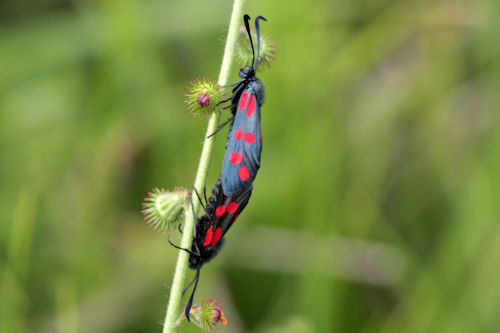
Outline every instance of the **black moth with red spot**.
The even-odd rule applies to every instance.
[[[239,71],[240,80],[232,85],[235,85],[231,98],[231,109],[233,116],[230,120],[233,120],[228,135],[225,157],[222,170],[222,187],[225,195],[233,195],[242,191],[247,186],[252,183],[260,166],[260,160],[262,148],[261,113],[261,107],[265,97],[264,86],[260,80],[256,77],[256,72],[259,60],[260,44],[260,37],[259,20],[267,21],[264,17],[259,16],[255,19],[255,23],[257,39],[257,59],[255,56],[249,25],[250,16],[244,15],[245,26],[247,31],[254,56],[252,67],[248,66]]]
[[[234,196],[225,196],[222,190],[222,182],[219,178],[213,189],[210,197],[205,208],[205,215],[199,218],[194,229],[194,236],[191,253],[189,259],[189,267],[193,269],[197,269],[201,268],[203,264],[214,258],[223,245],[223,238],[225,234],[235,221],[248,202],[253,188],[251,184],[240,193]]]
[[[225,234],[235,221],[248,202],[253,188],[252,184],[248,185],[243,191],[233,196],[225,196],[222,190],[222,182],[219,178],[212,191],[212,194],[208,200],[204,208],[205,214],[197,220],[194,230],[194,236],[189,258],[189,267],[196,270],[196,274],[193,280],[195,283],[193,290],[185,309],[185,315],[188,321],[190,321],[189,313],[192,306],[194,296],[198,282],[202,265],[215,257],[222,247],[224,242],[223,238]],[[186,289],[193,283],[192,281]]]

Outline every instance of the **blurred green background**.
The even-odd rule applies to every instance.
[[[498,110],[500,102],[500,3],[496,0],[455,0],[259,1],[247,2],[247,13],[268,18],[261,29],[276,41],[277,59],[271,68],[258,74],[266,86],[267,98],[262,110],[264,149],[253,196],[237,224],[229,231],[224,251],[202,271],[196,302],[213,297],[223,302],[228,323],[223,332],[500,332],[500,133]],[[200,75],[217,79],[232,1],[130,0],[101,1],[39,0],[22,1],[3,0],[0,9],[0,332],[160,332],[177,252],[143,222],[140,211],[143,198],[153,187],[192,187],[207,121],[190,117],[182,101],[186,84]],[[207,187],[212,188],[221,170],[226,129],[217,139]],[[195,325],[183,325],[182,332],[199,332]]]

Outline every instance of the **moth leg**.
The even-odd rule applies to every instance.
[[[206,215],[208,215],[208,212],[206,206],[204,205],[202,200],[198,192],[194,186],[193,188],[195,193]],[[193,211],[193,217],[194,215],[194,209]]]
[[[207,206],[209,202],[208,201],[206,191],[206,186],[204,186],[204,197],[206,204]]]
[[[170,240],[170,236],[168,236],[168,241],[172,247],[177,248],[177,249],[185,251],[191,255],[196,256],[200,256],[191,251],[187,249],[180,247],[176,245],[172,242]]]
[[[216,104],[216,106],[218,106],[231,100],[232,98],[231,96],[230,98],[223,100]]]
[[[242,88],[245,87],[245,83],[244,85],[245,80],[241,80],[235,83],[239,84],[233,89],[231,97],[228,98],[216,104],[216,106],[220,106],[219,105],[227,102],[232,100],[233,99],[235,95],[237,95]]]
[[[193,216],[193,239],[196,239],[197,232],[196,228],[198,221],[198,219],[194,211],[193,201],[191,196],[191,208]],[[198,257],[200,256],[200,251],[198,247],[196,242],[194,240],[193,244],[197,254],[194,255]],[[196,193],[197,193],[195,186],[194,188]]]
[[[224,88],[228,87],[232,87],[237,85],[240,84],[246,80],[244,79],[237,81],[231,84],[222,86],[220,86]]]
[[[215,135],[216,134],[223,128],[231,121],[234,120],[234,117],[230,117],[227,121],[220,125],[219,124],[218,128],[214,131],[215,132],[206,137],[209,138]],[[232,106],[231,104],[230,107]]]

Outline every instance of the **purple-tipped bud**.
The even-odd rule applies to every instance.
[[[201,107],[205,107],[209,105],[210,103],[210,98],[207,94],[203,93],[199,93],[197,97],[197,102]]]
[[[202,115],[200,116],[207,115],[217,110],[218,105],[223,99],[224,94],[222,89],[214,80],[198,78],[190,83],[187,88],[187,93],[185,93],[186,98],[185,101],[189,111],[193,114]]]
[[[200,306],[196,305],[193,305],[190,310],[190,316],[191,322],[195,324],[204,330],[211,331],[219,328],[218,324],[226,325],[227,321],[222,310],[222,303],[217,301],[213,299],[209,299],[202,302]],[[178,320],[178,324],[186,317],[183,313]]]

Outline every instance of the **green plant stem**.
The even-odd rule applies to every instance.
[[[176,319],[180,314],[180,306],[183,287],[185,283],[185,278],[187,270],[189,254],[184,251],[179,251],[178,257],[175,270],[163,329],[163,333],[172,332],[175,330]],[[234,0],[227,38],[220,72],[218,82],[220,86],[227,85],[229,79],[234,58],[240,23],[243,13],[243,7],[246,0]],[[205,186],[211,157],[215,140],[215,136],[207,137],[217,129],[221,112],[214,112],[209,120],[202,151],[194,184],[194,186],[200,194]],[[193,230],[193,211],[198,212],[200,205],[199,200],[193,200],[193,210],[186,208],[185,220],[183,228],[183,234],[181,242],[181,247],[191,249]]]

